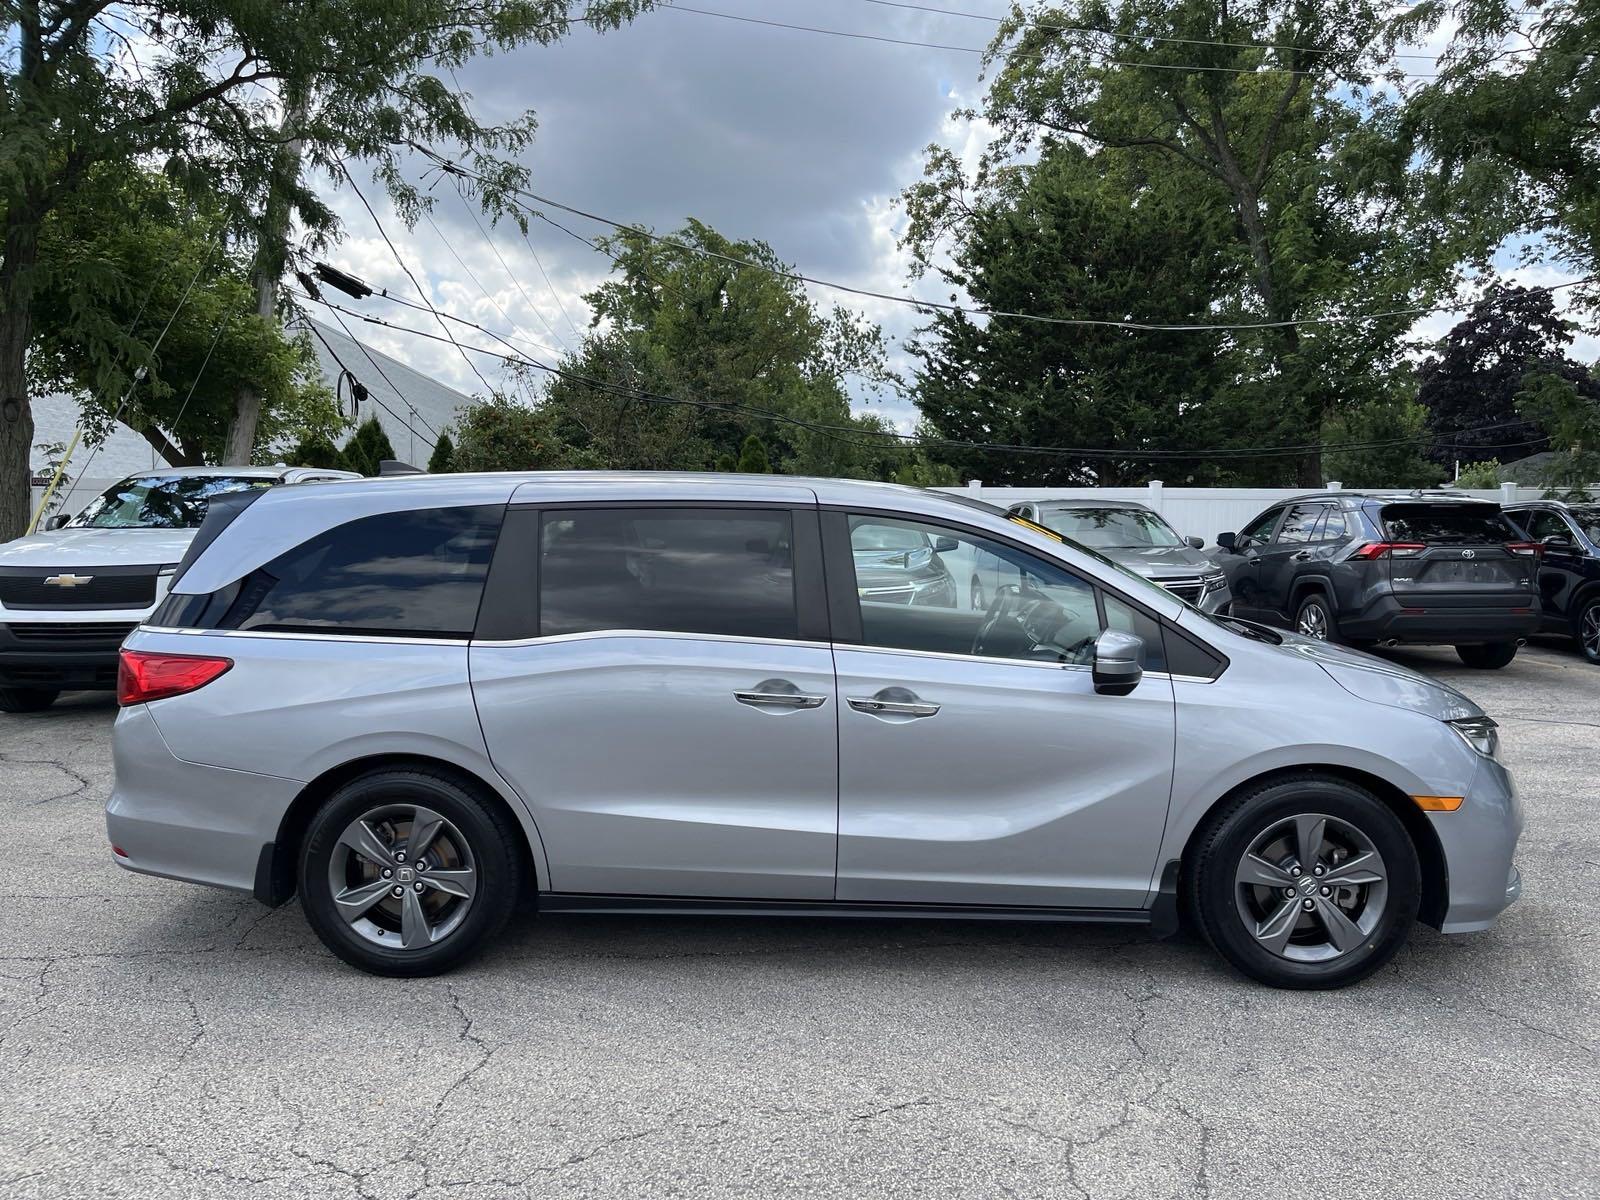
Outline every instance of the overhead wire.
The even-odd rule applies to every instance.
[[[904,305],[920,311],[947,312],[989,319],[1010,319],[1066,327],[1112,328],[1143,332],[1241,332],[1295,327],[1346,324],[1460,310],[1461,304],[1404,307],[1380,312],[1286,319],[1274,321],[1199,323],[1156,323],[1104,318],[1073,318],[964,305],[884,292],[837,282],[694,245],[515,186],[509,190],[514,196],[638,236],[675,250],[725,262],[792,281],[860,297]],[[410,141],[409,145],[443,172],[482,184],[488,182],[479,174],[420,143]],[[1592,277],[1529,289],[1553,291],[1593,283]],[[549,220],[542,212],[518,201],[519,205],[536,217]],[[589,240],[569,230],[570,235],[593,246]]]
[[[866,32],[848,31],[692,7],[676,3],[661,5],[657,11],[672,11],[785,30],[893,45],[962,53],[983,57],[990,53],[987,48],[919,40]],[[1184,72],[1253,75],[1260,74],[1263,68],[1151,62],[1110,58],[1102,51],[1086,49],[1082,52],[1099,60],[1093,65]],[[1398,72],[1399,77],[1417,81],[1434,81],[1438,75]],[[1015,53],[1007,57],[1043,61],[1044,55]]]
[[[1171,44],[1331,55],[1347,52],[1335,48],[1313,47],[1290,44],[1250,42],[1150,34],[1123,33],[1082,26],[1077,26],[1029,18],[1025,23],[1026,27],[1056,31],[1094,35],[1114,40],[1134,42],[1155,42]],[[881,7],[983,21],[998,25],[1008,19],[989,14],[950,9],[902,0],[863,0],[863,2]],[[1396,52],[1391,57],[1436,62],[1438,55],[1412,52]]]
[[[349,332],[338,315],[338,308],[325,300],[307,293],[302,293],[303,297],[322,304],[335,312],[335,317],[348,340],[360,348],[396,394],[397,398],[404,400],[403,396],[388,379],[365,346]],[[405,417],[401,416],[379,396],[368,389],[367,397],[398,421],[414,436],[427,443],[432,449],[437,443],[416,430]],[[342,372],[354,380],[355,376],[343,362],[316,324],[308,315],[302,314],[310,331],[324,347]],[[431,432],[435,432],[418,411],[407,402],[410,410]]]
[[[1447,449],[1466,444],[1476,448],[1507,449],[1547,442],[1547,437],[1494,445],[1436,440],[1430,435],[1339,443],[1308,443],[1270,447],[1221,447],[1174,450],[1131,450],[1103,447],[1040,447],[1001,443],[973,442],[813,421],[755,406],[672,396],[643,389],[622,387],[597,378],[532,359],[458,341],[351,310],[327,300],[307,296],[318,303],[369,323],[435,341],[449,341],[479,354],[532,369],[626,399],[740,414],[806,429],[848,444],[880,447],[889,441],[904,445],[1048,457],[1065,457],[1156,462],[1208,458],[1297,456],[1314,451],[1331,452],[1430,443]],[[1457,432],[1457,436],[1525,424],[1519,421],[1488,424]],[[462,325],[476,328],[492,337],[496,335],[468,319],[445,314]]]

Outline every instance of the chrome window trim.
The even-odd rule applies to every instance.
[[[502,640],[474,639],[469,644],[475,647],[509,648],[606,639],[647,639],[782,646],[790,646],[815,649],[832,649],[832,643],[802,639],[767,638],[750,635],[733,635],[667,630],[616,629],[584,631],[572,633]]]
[[[471,644],[470,637],[464,635],[459,637],[349,634],[334,630],[325,633],[313,630],[297,631],[231,630],[139,624],[135,632],[168,633],[208,637],[247,638],[270,640],[308,640],[401,645],[416,645],[466,647]]]

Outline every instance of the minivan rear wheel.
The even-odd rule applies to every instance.
[[[1459,658],[1467,666],[1478,669],[1499,669],[1511,663],[1517,655],[1518,645],[1513,641],[1479,644],[1465,644],[1454,646]]]
[[[1296,989],[1330,989],[1355,983],[1382,967],[1405,942],[1420,905],[1420,867],[1413,844],[1396,814],[1368,790],[1337,777],[1311,774],[1267,783],[1249,790],[1218,811],[1197,834],[1196,849],[1185,877],[1185,897],[1193,918],[1210,944],[1240,972],[1271,986]]]
[[[383,769],[357,777],[334,792],[317,811],[307,831],[300,856],[299,889],[307,919],[326,946],[342,960],[374,974],[412,977],[439,974],[460,964],[501,931],[522,893],[522,858],[514,851],[521,834],[500,810],[448,775],[420,769]]]
[[[0,712],[9,713],[27,713],[45,710],[54,704],[59,695],[59,691],[46,689],[16,688],[0,688]]]

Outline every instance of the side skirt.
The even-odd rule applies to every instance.
[[[1153,924],[1151,910],[1131,909],[1012,906],[931,905],[883,902],[765,900],[589,894],[544,892],[538,896],[538,911],[552,913],[593,914],[802,917],[815,918],[921,919],[985,920],[1019,922],[1077,923],[1149,926]]]

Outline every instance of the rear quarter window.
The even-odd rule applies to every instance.
[[[469,638],[472,633],[504,509],[496,505],[396,512],[362,518],[323,532],[244,577],[219,624],[220,628],[263,631]]]
[[[1382,520],[1387,537],[1395,542],[1482,544],[1501,544],[1522,538],[1497,509],[1449,505],[1405,504],[1384,506]]]

